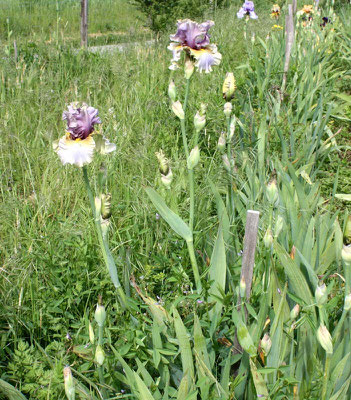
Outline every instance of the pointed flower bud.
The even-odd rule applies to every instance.
[[[226,146],[226,141],[225,134],[226,133],[222,132],[219,138],[217,146],[218,150],[222,152],[224,151]]]
[[[299,304],[295,304],[295,305],[291,311],[290,314],[290,319],[294,320],[298,317],[300,310],[300,306]]]
[[[107,193],[109,194],[102,194],[101,197],[101,217],[104,219],[109,219],[111,216],[111,194]]]
[[[105,323],[106,315],[105,307],[101,304],[97,304],[95,314],[95,320],[100,327],[103,327],[104,323]]]
[[[231,164],[230,162],[227,154],[223,154],[222,157],[223,164],[225,169],[226,169],[227,172],[231,173]]]
[[[351,293],[349,293],[349,294],[345,296],[344,306],[344,310],[347,311],[351,309]]]
[[[273,244],[273,237],[271,228],[269,227],[266,231],[266,232],[263,239],[264,244],[266,248],[271,248]]]
[[[190,79],[194,71],[194,63],[188,57],[185,62],[184,67],[185,77],[187,80]]]
[[[266,333],[263,337],[261,341],[261,347],[266,357],[268,355],[272,346],[272,342],[270,337],[268,333]]]
[[[228,72],[224,81],[222,90],[223,94],[223,98],[227,101],[229,101],[233,98],[236,87],[235,84],[235,80],[234,75],[232,72]]]
[[[171,80],[168,87],[168,95],[171,101],[174,102],[176,101],[176,96],[177,96],[175,83],[173,82],[175,81]]]
[[[173,174],[171,169],[170,167],[167,175],[165,175],[161,174],[161,181],[166,188],[169,189],[170,189],[171,184],[173,179]]]
[[[203,103],[201,103],[200,108],[200,115],[205,115],[207,110],[207,104]]]
[[[200,154],[199,147],[197,146],[195,146],[191,151],[187,160],[187,166],[189,170],[191,170],[195,168],[199,162],[200,158]]]
[[[159,150],[161,151],[155,153],[159,163],[159,169],[161,174],[166,175],[168,174],[169,168],[169,162],[167,158],[165,156],[162,150]]]
[[[318,306],[321,306],[326,303],[327,299],[327,288],[325,284],[323,283],[322,285],[318,286],[317,287],[315,291],[315,299]]]
[[[67,366],[63,369],[64,379],[65,392],[68,400],[75,400],[75,385],[74,380],[72,374],[71,368],[68,366]]]
[[[95,360],[98,365],[101,366],[103,365],[105,358],[105,354],[103,349],[101,345],[99,345],[96,347],[95,356]]]
[[[266,196],[268,200],[273,206],[277,206],[279,201],[279,197],[277,185],[275,179],[272,179],[269,183],[266,188]]]
[[[345,244],[341,252],[341,256],[343,261],[347,267],[350,267],[351,265],[351,245],[346,246]]]
[[[246,283],[244,277],[242,276],[240,281],[239,288],[240,297],[243,299],[246,299]]]
[[[224,108],[224,113],[227,118],[229,118],[231,114],[233,106],[232,105],[230,102],[226,102],[228,103],[225,103]]]
[[[181,120],[184,120],[185,117],[182,105],[180,101],[179,100],[177,101],[172,103],[172,110],[177,117]]]
[[[205,114],[202,114],[201,116],[200,112],[197,112],[194,117],[194,125],[196,132],[200,132],[205,126],[206,122],[206,119]]]
[[[328,354],[332,354],[333,353],[333,349],[332,340],[331,336],[327,328],[322,324],[321,324],[318,329],[317,332],[317,338],[319,342],[323,348]]]
[[[89,340],[91,344],[94,344],[95,338],[95,336],[93,328],[91,323],[89,321]]]

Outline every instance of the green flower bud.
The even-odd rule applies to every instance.
[[[323,283],[322,285],[318,286],[317,287],[315,291],[315,299],[318,306],[321,306],[326,303],[327,299],[327,288],[325,284]]]
[[[274,235],[276,239],[279,235],[283,227],[284,223],[284,222],[283,218],[279,215],[278,216],[275,225],[275,230]]]
[[[329,332],[325,326],[321,324],[318,329],[317,332],[317,338],[319,342],[323,348],[328,354],[332,354],[333,353],[333,349],[332,340],[331,336]]]
[[[233,106],[232,105],[230,102],[226,102],[228,103],[225,103],[224,108],[224,113],[227,118],[229,118],[231,114]]]
[[[225,134],[223,131],[220,136],[217,144],[217,149],[218,147],[219,151],[223,152],[224,151],[226,146],[226,141]]]
[[[189,170],[191,170],[195,168],[199,162],[200,158],[200,154],[199,147],[197,146],[195,146],[191,151],[187,160],[187,166]]]
[[[290,319],[294,320],[298,317],[300,310],[300,305],[298,304],[296,304],[293,308],[290,313]]]
[[[345,246],[347,245],[343,245],[343,248],[341,252],[341,256],[343,261],[347,267],[350,267],[351,265],[351,245]]]
[[[68,366],[67,366],[63,368],[64,380],[65,392],[68,400],[75,400],[75,385],[74,380],[72,374],[71,368]]]
[[[232,72],[228,72],[224,81],[222,90],[223,94],[223,98],[227,101],[230,101],[234,96],[235,88],[236,90],[234,74]]]
[[[194,117],[194,125],[196,132],[199,132],[205,127],[206,123],[206,119],[205,114],[202,115],[198,112],[197,112]]]
[[[271,248],[273,244],[273,237],[271,228],[269,227],[266,231],[266,232],[263,239],[264,244],[266,248]]]
[[[185,61],[184,67],[185,77],[187,80],[190,79],[194,71],[194,64],[188,57]]]
[[[159,163],[159,169],[162,175],[167,175],[169,171],[169,162],[167,158],[165,156],[162,150],[159,150],[161,151],[155,153]]]
[[[278,205],[279,199],[278,189],[277,187],[276,180],[274,179],[272,179],[269,183],[266,188],[266,196],[268,200],[271,204],[272,205],[276,207]]]
[[[96,347],[95,356],[95,360],[98,365],[101,366],[103,365],[105,358],[105,354],[103,349],[101,345],[99,345]]]
[[[161,181],[166,188],[169,189],[171,185],[173,178],[173,174],[171,168],[169,168],[167,175],[165,175],[161,174]]]
[[[89,323],[89,340],[91,344],[94,344],[95,338],[95,336],[93,328],[90,322]]]
[[[182,105],[180,101],[179,100],[177,101],[172,103],[172,110],[177,117],[181,120],[184,120],[185,117]]]
[[[104,323],[105,323],[106,315],[105,307],[101,304],[97,304],[95,314],[95,320],[100,327],[103,327]]]
[[[241,277],[239,286],[239,290],[240,296],[242,299],[246,299],[246,283],[244,277]]]
[[[226,169],[227,172],[231,173],[231,164],[230,162],[227,154],[223,154],[222,157],[223,164],[225,169]]]
[[[262,339],[261,342],[261,347],[266,357],[268,355],[272,346],[272,342],[270,337],[268,333],[266,333]]]
[[[176,101],[177,94],[176,92],[176,88],[175,84],[173,80],[171,80],[168,87],[168,95],[172,102]]]
[[[351,293],[349,293],[349,294],[345,296],[344,305],[344,310],[347,311],[351,309]]]
[[[107,193],[109,194],[102,194],[101,197],[101,217],[104,219],[109,219],[111,216],[111,194]]]

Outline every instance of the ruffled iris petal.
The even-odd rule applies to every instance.
[[[58,143],[54,144],[54,149],[58,155],[63,165],[68,164],[75,165],[79,167],[83,167],[83,165],[89,164],[93,159],[94,152],[95,148],[95,142],[92,136],[90,136],[83,140],[73,140],[67,135],[59,139]]]

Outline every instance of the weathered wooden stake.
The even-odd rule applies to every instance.
[[[255,257],[255,253],[257,241],[258,226],[259,218],[259,212],[252,210],[248,210],[245,230],[244,245],[242,260],[241,279],[243,278],[245,282],[246,286],[246,300],[248,301],[250,297],[252,284],[253,272]]]
[[[81,47],[87,48],[88,44],[88,0],[81,0]]]
[[[18,53],[16,41],[14,41],[14,60],[17,65],[18,57]]]

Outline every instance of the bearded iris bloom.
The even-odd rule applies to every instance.
[[[68,110],[63,112],[62,120],[67,121],[66,134],[53,144],[53,148],[58,155],[63,165],[68,164],[76,165],[82,167],[91,162],[95,151],[105,154],[112,152],[116,149],[115,144],[110,143],[107,139],[100,134],[95,132],[95,124],[101,124],[101,120],[98,116],[98,110],[84,103],[80,105],[77,103],[72,103],[68,106]]]
[[[274,4],[271,10],[271,14],[270,14],[272,18],[274,18],[278,19],[280,15],[281,10],[279,5],[278,4]]]
[[[170,35],[171,44],[167,48],[173,52],[172,64],[169,68],[172,70],[178,69],[178,62],[180,59],[182,51],[184,51],[189,59],[195,61],[195,65],[200,73],[203,71],[206,73],[212,72],[212,65],[219,65],[222,57],[218,51],[216,45],[210,43],[210,37],[207,31],[214,25],[214,21],[207,21],[201,24],[195,22],[188,19],[177,21],[177,31],[175,35]]]
[[[237,16],[240,20],[241,19],[245,16],[248,18],[254,19],[258,19],[258,17],[254,10],[254,5],[253,1],[245,1],[244,3],[237,14]]]

